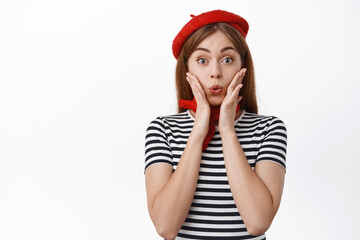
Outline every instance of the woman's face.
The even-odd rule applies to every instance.
[[[217,31],[202,41],[191,55],[188,61],[188,70],[198,78],[204,90],[208,101],[211,106],[220,106],[227,92],[227,88],[234,76],[241,68],[241,59],[239,54],[232,43],[226,35],[220,31]]]

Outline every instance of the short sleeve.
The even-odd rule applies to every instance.
[[[163,163],[165,164],[169,164],[173,167],[173,158],[169,142],[166,134],[165,127],[163,120],[159,117],[158,117],[150,123],[146,131],[145,142],[145,166],[144,173],[147,168],[155,164]]]
[[[286,170],[286,161],[287,139],[287,131],[285,125],[282,120],[274,116],[269,122],[269,123],[265,130],[265,136],[262,143],[257,157],[256,162],[267,160],[268,161],[272,161],[282,166]]]

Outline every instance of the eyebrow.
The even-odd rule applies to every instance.
[[[235,50],[233,47],[229,46],[228,47],[224,47],[224,48],[220,50],[221,53],[226,51],[228,50],[232,50],[236,51]],[[209,49],[200,47],[198,49],[197,47],[194,51],[200,50],[203,51],[210,53],[211,51]]]

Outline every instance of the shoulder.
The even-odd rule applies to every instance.
[[[263,160],[276,162],[282,166],[286,170],[286,163],[287,141],[287,131],[284,123],[279,117],[271,115],[268,116],[259,114],[247,113],[248,119],[256,119],[257,121],[256,126],[253,126],[254,131],[254,135],[256,135],[259,142],[259,151],[256,158],[256,163]]]
[[[251,122],[261,124],[272,125],[276,124],[283,125],[285,128],[285,124],[279,117],[272,115],[264,115],[256,113],[252,113],[248,112],[245,111],[245,112],[242,118],[240,119],[244,122]]]
[[[272,115],[265,115],[256,113],[252,113],[248,112],[245,111],[243,115],[240,120],[239,120],[237,125],[241,128],[242,127],[250,128],[254,130],[256,130],[256,132],[268,135],[270,132],[277,131],[283,132],[286,137],[286,127],[284,121],[279,118],[279,117]]]
[[[263,122],[267,122],[282,121],[279,117],[272,115],[266,115],[255,113],[253,113],[245,111],[244,115],[242,119],[247,120],[255,120]]]
[[[188,113],[186,110],[185,112],[174,114],[167,115],[163,115],[159,116],[154,119],[149,123],[149,127],[156,127],[156,126],[161,128],[164,130],[169,128],[172,126],[179,126],[193,123],[194,122],[192,118]]]

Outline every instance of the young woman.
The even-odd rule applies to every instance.
[[[184,26],[173,41],[173,54],[177,60],[176,75],[177,96],[179,103],[178,114],[158,117],[152,121],[147,129],[145,145],[145,176],[149,214],[159,235],[166,239],[265,239],[265,232],[270,226],[279,207],[284,184],[287,135],[284,123],[278,117],[258,115],[255,91],[254,70],[251,55],[245,40],[248,30],[248,24],[245,19],[235,14],[220,10],[215,10],[195,16]]]

